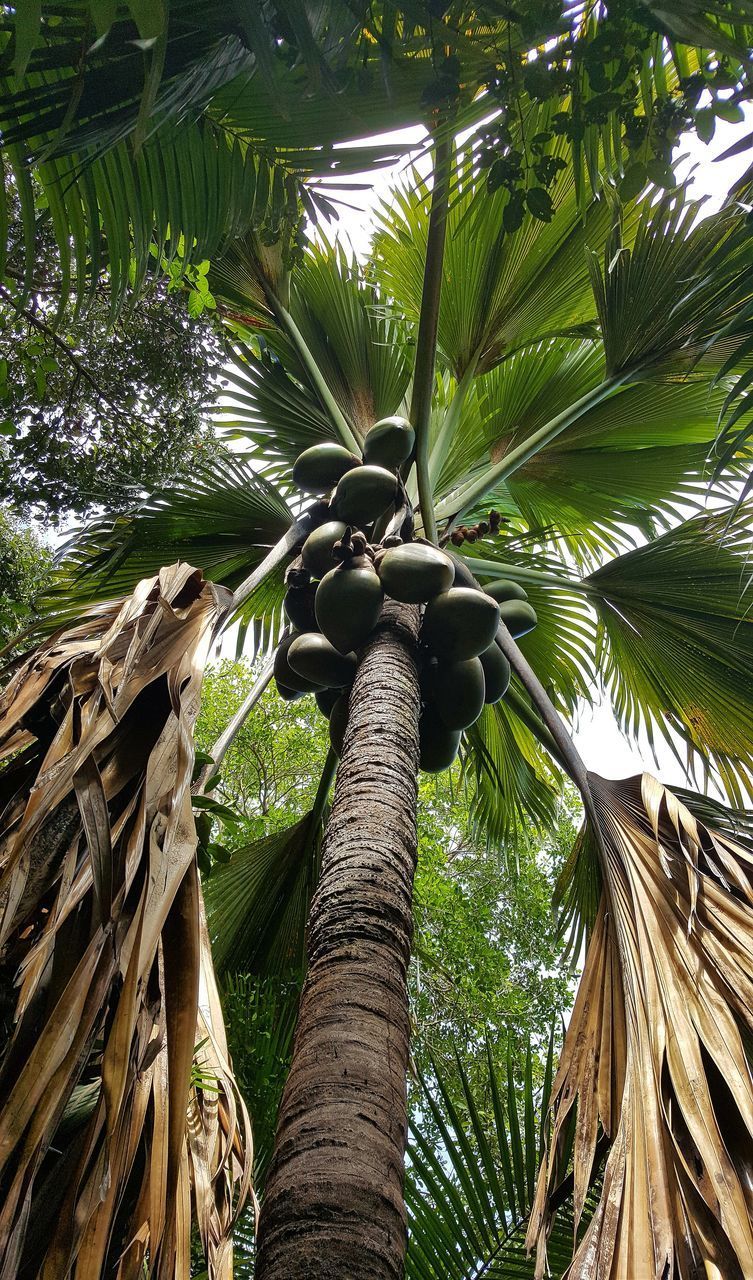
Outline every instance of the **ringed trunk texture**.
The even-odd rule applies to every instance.
[[[273,1159],[267,1181],[258,1240],[257,1280],[395,1280],[403,1275],[406,1240],[403,1175],[407,1123],[406,1095],[409,1037],[407,975],[412,929],[412,888],[415,868],[419,698],[416,659],[418,609],[388,601],[357,672],[350,699],[350,717],[323,849],[321,879],[311,906],[307,974],[302,995],[291,1069],[281,1104]]]

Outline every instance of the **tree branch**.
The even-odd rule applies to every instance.
[[[4,285],[0,284],[0,295],[19,315],[51,341],[65,356],[70,365],[86,380],[100,399],[119,417],[128,423],[139,421],[148,426],[153,425],[136,413],[127,413],[108,397],[89,370],[71,350],[67,343],[49,326],[30,310],[17,303],[10,292]]]

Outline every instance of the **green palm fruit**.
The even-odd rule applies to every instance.
[[[428,655],[423,655],[423,660],[420,665],[419,670],[419,688],[421,695],[422,701],[427,702],[432,700],[436,683],[437,670],[439,665],[437,659]]]
[[[366,434],[363,448],[365,464],[373,464],[393,471],[411,456],[415,441],[415,433],[409,422],[400,416],[393,416],[381,420],[373,425]]]
[[[435,707],[428,703],[424,708],[420,718],[419,727],[420,750],[419,767],[426,772],[440,772],[450,767],[456,757],[461,737],[461,731],[448,729],[441,720]]]
[[[341,445],[329,442],[323,442],[307,449],[299,455],[293,467],[293,482],[303,492],[313,494],[323,494],[335,486],[345,474],[352,469],[360,466],[361,460]]]
[[[336,517],[350,524],[362,527],[381,516],[394,502],[397,492],[397,481],[392,473],[382,467],[365,465],[348,472],[338,483],[333,500],[333,506]]]
[[[529,598],[523,587],[513,580],[501,578],[488,583],[484,588],[487,594],[500,603],[513,600],[525,601]]]
[[[330,520],[313,530],[304,543],[301,554],[304,566],[316,578],[323,578],[327,572],[334,567],[335,561],[332,557],[332,550],[335,543],[341,540],[346,532],[347,527],[342,521]]]
[[[506,693],[510,683],[511,675],[510,665],[507,658],[495,641],[478,656],[483,669],[485,680],[485,703],[490,704],[498,702]]]
[[[343,687],[350,684],[353,678],[357,664],[356,656],[352,652],[345,655],[338,652],[325,636],[317,633],[308,633],[295,637],[287,653],[288,664],[297,677],[321,688]]]
[[[316,583],[310,583],[304,586],[290,586],[285,595],[283,603],[285,613],[289,621],[297,631],[302,632],[318,630],[314,610],[314,602],[316,590]]]
[[[393,598],[404,603],[423,603],[451,587],[454,579],[454,568],[449,558],[437,547],[415,542],[400,545],[386,551],[379,563],[379,575],[385,592]]]
[[[315,700],[318,708],[322,715],[328,719],[334,706],[342,694],[342,690],[338,688],[319,690],[315,695]]]
[[[499,621],[500,606],[482,591],[463,587],[453,588],[435,597],[427,604],[421,629],[421,640],[433,655],[443,661],[463,661],[479,655],[493,641]]]
[[[291,702],[299,699],[305,695],[304,691],[292,689],[282,684],[276,680],[275,683],[277,693],[285,701]],[[310,689],[305,692],[313,691]]]
[[[349,692],[345,692],[338,698],[333,707],[329,719],[329,733],[331,745],[339,760],[342,756],[345,733],[347,726],[349,711]]]
[[[346,654],[364,644],[377,622],[382,609],[383,593],[379,577],[367,557],[358,557],[358,563],[346,563],[328,572],[318,585],[315,602],[316,620],[321,631],[339,653]]]
[[[484,672],[480,659],[475,657],[464,661],[439,663],[433,681],[433,704],[444,726],[451,730],[464,730],[477,720],[484,706],[485,688]]]
[[[454,579],[453,585],[456,587],[462,587],[474,590],[481,590],[472,573],[471,569],[463,562],[453,557]]]
[[[276,652],[274,663],[274,675],[280,695],[286,700],[295,700],[289,695],[299,696],[322,687],[327,683],[323,681],[313,681],[293,670],[289,663],[288,658],[289,651],[295,641],[301,637],[295,632],[281,640]]]
[[[537,623],[537,616],[533,607],[526,601],[516,599],[503,602],[500,606],[500,617],[514,638],[520,638],[533,629]]]

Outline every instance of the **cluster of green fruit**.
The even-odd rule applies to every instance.
[[[348,715],[349,693],[357,665],[356,651],[364,645],[379,619],[385,595],[403,603],[424,606],[420,632],[421,672],[420,766],[433,773],[449,767],[456,756],[462,731],[475,722],[486,703],[495,703],[505,694],[511,677],[508,661],[495,639],[501,618],[514,636],[522,636],[536,624],[536,615],[517,583],[501,579],[481,591],[467,568],[436,546],[413,538],[413,514],[404,489],[399,469],[411,456],[415,437],[409,423],[401,418],[388,418],[374,425],[364,438],[363,461],[338,444],[317,444],[299,456],[293,470],[294,482],[303,493],[321,498],[307,513],[313,527],[286,576],[285,612],[292,629],[277,648],[274,671],[278,693],[288,701],[313,691],[320,711],[329,719],[331,745],[340,756]]]

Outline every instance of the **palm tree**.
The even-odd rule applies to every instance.
[[[518,231],[499,237],[504,205],[465,173],[448,213],[429,426],[429,501],[441,532],[472,527],[493,504],[503,518],[500,532],[458,545],[457,557],[481,582],[500,575],[525,583],[540,620],[518,646],[503,628],[499,636],[517,674],[508,699],[486,710],[467,735],[462,764],[479,825],[500,842],[520,815],[547,824],[563,770],[581,787],[588,818],[563,890],[565,914],[590,939],[586,974],[621,985],[636,962],[626,943],[641,918],[665,982],[676,960],[647,925],[645,899],[625,896],[645,859],[659,877],[665,910],[697,920],[709,894],[726,895],[742,924],[746,858],[715,815],[702,827],[698,797],[685,796],[683,808],[651,782],[610,784],[585,774],[561,722],[605,688],[626,731],[659,733],[696,768],[712,770],[737,804],[750,783],[750,629],[743,574],[750,543],[746,505],[736,506],[750,455],[741,447],[713,481],[714,509],[707,509],[708,459],[732,382],[725,370],[733,350],[745,342],[747,298],[745,215],[732,204],[702,221],[681,192],[657,204],[649,196],[623,207],[612,197],[589,203],[585,221],[579,213],[571,174],[564,170],[554,187],[555,219],[546,224],[529,215]],[[276,1150],[266,1184],[258,1269],[337,1267],[355,1238],[371,1274],[399,1274],[403,1234],[400,1183],[405,1126],[406,1000],[418,707],[413,630],[407,612],[383,618],[359,667],[317,889],[309,915],[309,966]],[[420,322],[433,193],[415,185],[386,207],[372,258],[364,269],[334,248],[313,248],[289,274],[285,328],[275,322],[273,267],[252,238],[214,271],[212,288],[226,303],[237,352],[223,421],[246,448],[177,491],[152,498],[126,522],[103,520],[77,537],[60,591],[68,603],[118,591],[165,559],[198,559],[231,588],[247,577],[238,612],[263,645],[278,633],[285,557],[271,543],[292,553],[302,528],[283,498],[295,456],[315,440],[338,439],[342,418],[357,439],[376,416],[402,410],[415,395],[408,352]],[[218,930],[225,879],[235,907],[222,947],[253,918],[260,880],[244,885],[231,864],[210,880],[212,928]],[[718,928],[704,905],[703,930],[687,944],[718,999],[733,988],[707,952]],[[698,1014],[696,1053],[705,1067],[707,1114],[716,1116],[720,1046]],[[628,1099],[597,1112],[577,1157],[586,1168],[600,1129],[613,1140]],[[616,993],[587,1002],[590,1032],[600,1042],[618,1006]],[[565,1176],[569,1146],[554,1146],[546,1176],[554,1187]],[[299,877],[289,877],[300,947],[306,916]],[[312,845],[300,836],[290,848],[291,868],[306,866]],[[691,1240],[707,1239],[689,1216],[671,1228]],[[590,1102],[589,1059],[580,1058],[578,1084]],[[625,900],[618,938],[605,929]],[[360,1169],[378,1151],[371,1185]],[[603,1268],[622,1266],[618,1241]],[[649,994],[631,977],[632,1003]],[[613,1091],[623,1090],[615,1046]],[[658,1175],[667,1186],[674,1175],[665,1161]],[[689,1215],[690,1192],[673,1189]],[[351,1127],[352,1109],[365,1116],[362,1128]],[[733,989],[744,990],[744,960]]]
[[[417,434],[415,479],[406,478],[424,536],[456,545],[458,571],[482,582],[501,575],[526,584],[540,623],[519,647],[503,625],[497,638],[516,675],[507,700],[487,709],[465,737],[462,765],[479,826],[500,844],[520,817],[547,824],[563,772],[581,789],[587,820],[563,889],[567,915],[588,939],[584,994],[553,1090],[554,1128],[533,1210],[541,1269],[553,1205],[572,1150],[567,1127],[576,1095],[575,1219],[582,1213],[601,1131],[612,1147],[601,1201],[575,1263],[585,1277],[594,1248],[605,1276],[670,1252],[681,1275],[700,1258],[747,1273],[751,1234],[745,1168],[752,1088],[742,1043],[751,1023],[747,851],[723,828],[726,810],[705,826],[698,796],[678,802],[651,779],[614,785],[587,774],[562,723],[605,685],[625,729],[659,732],[697,768],[712,770],[737,805],[750,785],[750,627],[743,587],[750,536],[738,494],[750,464],[735,409],[712,480],[716,510],[704,511],[717,418],[735,402],[734,370],[748,359],[752,307],[746,217],[733,202],[705,220],[679,190],[661,200],[620,198],[598,173],[623,167],[600,122],[581,152],[553,131],[554,105],[526,103],[519,127],[552,161],[540,196],[521,207],[509,185],[492,192],[469,160],[454,161],[446,127],[435,130],[432,189],[415,182],[387,207],[368,267],[327,246],[300,253],[285,234],[270,246],[269,210],[239,239],[236,208],[249,202],[248,165],[259,180],[251,97],[198,87],[191,27],[142,33],[150,54],[143,92],[117,101],[113,62],[50,94],[64,60],[52,37],[30,67],[27,98],[13,100],[11,146],[45,141],[33,103],[55,101],[46,134],[60,130],[43,164],[59,165],[63,142],[73,158],[49,180],[50,217],[73,247],[77,294],[85,291],[103,217],[114,298],[124,295],[133,235],[136,285],[149,273],[152,239],[190,263],[211,253],[210,286],[236,350],[224,423],[244,447],[172,492],[154,495],[127,519],[102,520],[74,539],[55,603],[63,612],[123,592],[172,561],[193,562],[235,594],[216,605],[216,626],[236,620],[261,643],[278,636],[285,567],[308,527],[290,486],[291,465],[303,447],[325,439],[360,448],[366,429],[380,416],[408,411]],[[386,608],[360,660],[308,929],[308,972],[260,1227],[258,1275],[401,1275],[406,1244],[402,1176],[406,1136],[407,1004],[419,705],[415,607]],[[161,1230],[129,1187],[133,1158],[113,1195],[128,1193],[93,1230],[101,1259],[137,1230],[139,1267],[147,1250],[158,1275],[176,1264],[175,1224]],[[59,1079],[60,1108],[38,1134],[18,1130],[8,1093],[9,1161],[25,1141],[27,1181],[6,1210],[12,1249],[5,1267],[36,1265],[25,1249],[25,1205],[81,1067],[77,1057]],[[104,811],[95,764],[72,779],[95,872],[111,863],[118,818],[108,793]],[[259,87],[262,45],[238,48],[211,6],[185,9],[202,32],[217,22],[215,71]],[[94,1187],[78,1173],[52,1237],[54,1262],[78,1254]],[[162,107],[192,120],[173,142],[197,173],[196,199],[179,208],[188,187],[144,126]],[[185,1093],[192,1053],[173,978],[165,969],[163,1001],[177,1021],[167,1029],[178,1101]],[[177,1101],[165,1150],[170,1214],[185,1203],[184,1110]],[[200,893],[188,870],[165,908],[188,953]],[[198,1212],[210,1265],[222,1275],[233,1208],[212,1223],[207,1200]],[[632,1197],[638,1156],[627,1140],[655,1124],[644,1200]],[[26,914],[16,911],[29,870],[21,861],[9,927],[26,926],[31,908],[45,911],[56,860]],[[194,598],[160,597],[153,580],[133,597],[179,618]],[[100,1118],[70,1160],[109,1159]],[[112,868],[88,890],[102,919],[118,897]],[[30,732],[16,686],[8,704],[10,750]],[[292,187],[280,178],[273,231],[295,222]],[[25,155],[12,160],[32,254],[34,211],[24,200]],[[239,149],[223,153],[236,106],[250,113]],[[309,859],[322,807],[287,851]],[[571,1045],[587,1032],[602,1054],[603,1076]],[[19,1031],[2,1066],[7,1080],[24,1065]],[[172,943],[156,936],[142,984]],[[286,885],[307,903],[313,878],[294,875]],[[501,516],[500,535],[479,528],[491,505]],[[176,625],[170,639],[178,670],[186,630]],[[48,779],[33,752],[24,785]],[[97,666],[105,716],[111,672]],[[131,1045],[139,1020],[130,1005],[123,1029]],[[640,1210],[661,1193],[661,1222]],[[618,1234],[606,1208],[628,1205]],[[711,1193],[723,1178],[731,1209]],[[588,191],[573,155],[588,159]],[[185,771],[173,793],[185,808]],[[673,992],[658,1017],[657,990]],[[639,961],[652,955],[651,984]]]

